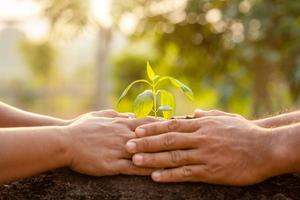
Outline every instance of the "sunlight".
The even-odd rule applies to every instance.
[[[110,12],[111,4],[111,0],[91,0],[91,10],[92,14],[101,25],[105,27],[109,27],[112,25],[112,21]]]
[[[17,28],[23,30],[27,36],[31,39],[35,40],[39,40],[47,36],[49,30],[49,26],[47,22],[41,15],[41,7],[37,3],[32,0],[9,0],[11,1],[4,0],[0,0],[1,7],[0,8],[0,29],[7,27],[7,22],[12,21],[17,22]]]
[[[4,0],[0,0],[0,30],[6,27],[8,21],[12,21],[17,22],[17,28],[23,30],[30,39],[35,40],[39,40],[45,38],[49,32],[50,27],[48,23],[44,17],[42,17],[41,11],[41,7],[38,3],[33,0],[9,0],[11,1]],[[112,23],[111,15],[110,14],[111,0],[91,0],[91,5],[90,9],[93,16],[102,26],[106,27],[110,27]]]
[[[0,19],[3,20],[19,20],[25,18],[31,17],[36,15],[39,14],[40,10],[40,8],[37,3],[36,3],[32,0],[21,0],[23,1],[17,0],[8,0],[10,1],[4,0],[0,0]]]
[[[120,30],[124,33],[128,35],[133,34],[135,31],[138,21],[137,17],[133,14],[128,12],[124,14],[123,14],[121,18],[121,20],[119,24]]]

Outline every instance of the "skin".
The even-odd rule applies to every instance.
[[[296,123],[291,125],[282,126],[277,128],[264,128],[261,122],[255,121],[250,121],[238,115],[216,111],[209,111],[211,112],[197,110],[194,115],[199,118],[189,120],[183,119],[177,119],[144,125],[136,129],[136,135],[140,138],[130,140],[126,145],[127,152],[134,154],[133,161],[136,166],[143,167],[150,167],[160,168],[152,173],[152,180],[159,182],[203,182],[215,184],[243,186],[258,183],[270,177],[286,173],[295,172],[300,170],[300,157],[289,152],[298,152],[300,149],[300,124]],[[285,123],[277,123],[283,121],[279,118],[287,117],[293,119],[294,113],[290,115],[284,115],[267,120],[269,125],[272,120],[275,125],[289,124],[284,119]],[[294,120],[289,121],[293,123]]]
[[[264,128],[273,128],[280,127],[293,124],[298,123],[300,122],[300,111],[293,111],[295,112],[286,113],[262,119],[254,120],[252,120],[252,123]],[[243,118],[245,118],[238,114],[223,112],[224,111],[215,110],[203,111],[205,110],[196,109],[194,113],[194,117],[198,118],[202,117],[213,116],[227,116]]]
[[[59,126],[68,125],[77,120],[81,118],[88,117],[94,117],[92,116],[99,117],[119,117],[126,118],[130,115],[132,115],[133,114],[125,113],[117,113],[116,111],[112,110],[108,110],[96,111],[84,114],[74,119],[68,120],[53,117],[29,112],[22,110],[19,109],[9,105],[2,102],[0,102],[0,128],[11,127],[21,127],[44,126]]]
[[[49,117],[21,111],[5,105],[0,107],[5,114],[1,113],[2,127],[8,127],[10,128],[0,128],[0,183],[5,183],[34,175],[42,172],[61,167],[69,167],[73,170],[81,173],[96,176],[114,175],[118,174],[139,175],[150,175],[153,170],[148,168],[134,166],[131,160],[132,155],[125,150],[125,145],[128,140],[135,137],[134,130],[141,125],[156,121],[152,118],[137,119],[129,118],[127,114],[121,114],[111,110],[100,111],[88,113],[71,120],[67,120],[62,124],[59,119],[54,119]],[[16,124],[21,127],[10,127]],[[32,121],[31,123],[27,118],[28,116]],[[15,118],[18,122],[12,122]],[[9,113],[9,117],[4,115]],[[24,127],[21,126],[24,122]]]

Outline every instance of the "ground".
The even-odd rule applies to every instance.
[[[130,199],[138,200],[159,199],[167,200],[186,199],[217,200],[233,200],[237,199],[242,200],[256,199],[263,200],[281,200],[300,199],[300,175],[296,174],[280,176],[268,180],[260,184],[246,187],[232,187],[212,185],[200,183],[189,183],[161,184],[155,183],[148,177],[126,176],[117,176],[97,178],[78,174],[67,169],[58,169],[50,172],[9,184],[0,186],[0,200],[57,200],[62,199],[71,200],[91,200],[95,199],[104,200],[110,200],[119,199],[123,200]]]

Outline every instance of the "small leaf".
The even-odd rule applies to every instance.
[[[144,117],[148,115],[151,111],[153,107],[153,98],[154,100],[153,92],[150,90],[146,90],[137,96],[133,104],[133,110],[137,118],[138,117]]]
[[[147,73],[150,80],[153,81],[155,77],[155,74],[148,60],[147,65]]]
[[[160,76],[159,75],[155,75],[153,81],[155,83],[159,80]]]
[[[150,83],[148,81],[144,80],[137,80],[133,82],[122,92],[122,93],[118,100],[118,105],[120,103],[122,99],[123,99],[134,84],[138,83],[142,83],[142,82],[146,83],[150,85]]]
[[[164,118],[169,119],[171,118],[175,110],[175,105],[176,107],[175,100],[175,99],[173,95],[169,92],[165,90],[159,90],[160,98],[160,106],[162,107],[167,106],[165,107],[169,107],[172,109],[170,110],[162,110],[162,111]]]
[[[165,105],[167,106],[160,106],[158,110],[161,111],[172,111],[173,110],[171,106]]]
[[[187,86],[178,80],[172,77],[167,77],[175,87],[180,88],[189,99],[194,100],[194,95],[191,89]]]

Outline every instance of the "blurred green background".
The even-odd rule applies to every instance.
[[[261,117],[278,112],[298,108],[300,100],[300,1],[268,0],[94,0],[0,0],[0,100],[30,111],[64,117],[71,117],[88,111],[116,107],[117,98],[129,83],[133,80],[146,77],[145,65],[149,59],[156,73],[175,77],[191,87],[196,97],[194,102],[189,101],[180,92],[174,91],[177,101],[176,115],[190,114],[195,108],[208,109],[220,109],[241,114],[251,118]],[[132,99],[144,88],[136,87],[119,107],[119,111],[131,111]]]

